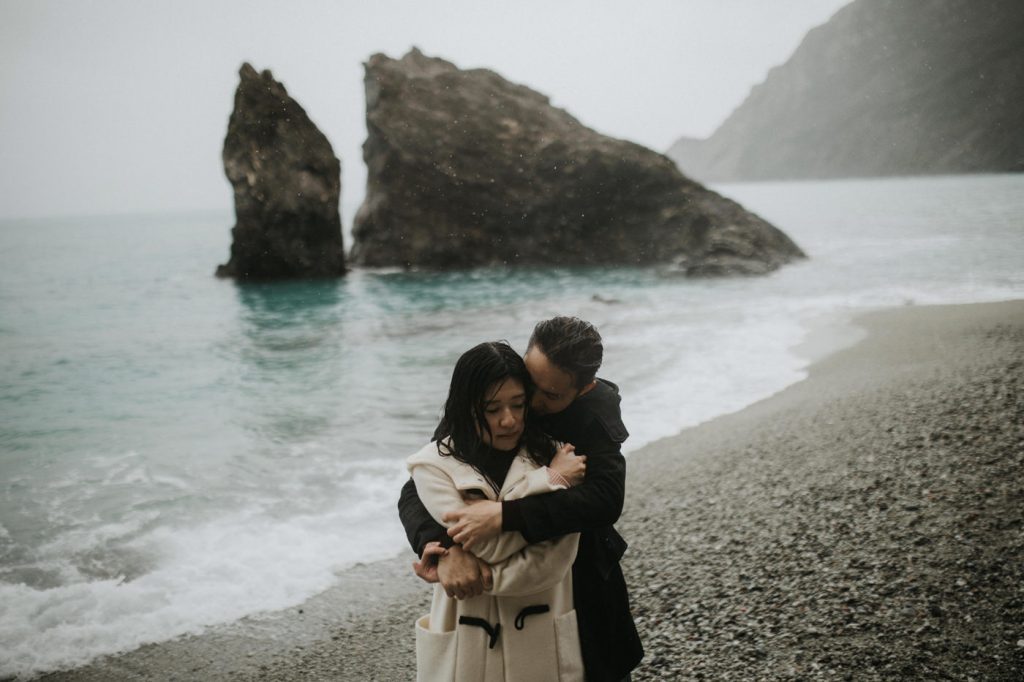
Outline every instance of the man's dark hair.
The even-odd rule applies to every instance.
[[[440,455],[452,457],[473,467],[486,477],[482,464],[484,458],[491,456],[490,448],[484,443],[481,434],[490,430],[485,417],[486,401],[493,396],[488,393],[510,379],[520,382],[525,390],[525,405],[529,405],[534,389],[533,384],[522,357],[505,341],[481,343],[467,351],[458,359],[453,372],[449,391],[440,422],[434,433]],[[555,453],[553,442],[533,423],[527,414],[520,446],[525,448],[528,455],[538,466],[547,466]]]
[[[573,376],[576,389],[581,389],[591,383],[594,379],[603,359],[603,346],[601,336],[593,325],[576,317],[559,316],[537,323],[529,341],[528,350],[536,346],[541,350],[551,363]]]

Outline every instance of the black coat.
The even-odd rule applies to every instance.
[[[612,526],[620,515],[624,499],[625,461],[621,453],[621,444],[629,436],[621,420],[619,391],[614,384],[598,379],[598,384],[560,413],[538,418],[543,430],[554,439],[573,444],[578,454],[587,456],[587,473],[583,484],[563,491],[503,502],[503,530],[520,531],[529,542],[538,542],[574,532],[581,532],[578,554],[573,567],[574,605],[577,612],[587,682],[619,682],[641,661],[643,650],[630,611],[626,586],[619,563],[627,544]],[[417,496],[414,483],[410,480],[403,488],[399,501],[399,514],[413,549],[419,556],[427,542],[439,541],[449,547],[451,543],[444,528],[431,517]]]

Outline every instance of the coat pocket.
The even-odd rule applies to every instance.
[[[584,673],[576,609],[575,609],[556,617],[555,622],[555,636],[559,673],[559,682],[584,682]]]
[[[417,682],[454,682],[456,665],[456,631],[437,632],[429,630],[429,614],[417,620],[415,625],[416,647]]]

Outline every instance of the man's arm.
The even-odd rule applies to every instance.
[[[577,485],[584,480],[586,469],[586,456],[576,456],[572,444],[562,444],[549,465],[536,470],[513,485],[504,499],[516,499],[535,494],[541,494]],[[502,502],[478,501],[460,510],[446,514],[440,521],[451,524],[447,532],[452,539],[467,549],[471,549],[479,542],[498,535],[502,532]]]
[[[624,502],[625,460],[621,453],[620,445],[606,436],[587,444],[576,444],[578,453],[588,456],[586,476],[582,484],[565,490],[502,502],[502,531],[519,531],[528,542],[533,543],[552,539],[558,536],[613,525],[620,516]]]
[[[452,546],[453,540],[447,535],[446,528],[435,520],[426,509],[419,497],[414,481],[411,477],[402,489],[398,504],[399,515],[411,546],[417,556],[422,556],[424,548],[429,542],[439,542],[443,547],[448,548]]]
[[[449,597],[463,599],[476,596],[492,586],[490,569],[473,555],[461,549],[447,534],[445,528],[432,517],[419,497],[414,481],[411,477],[403,487],[398,504],[399,515],[412,549],[421,559],[413,564],[415,574],[429,583],[439,582]],[[437,546],[425,555],[426,548],[433,543]]]
[[[424,547],[431,542],[439,542],[443,548],[449,548],[457,542],[451,538],[445,526],[438,523],[422,501],[414,479],[410,478],[403,487],[398,503],[399,515],[413,550],[418,556],[422,556]],[[509,493],[518,497],[545,493],[563,487],[551,482],[547,468],[541,468],[531,472]],[[425,477],[424,484],[437,482],[434,476]],[[502,556],[489,558],[485,556],[480,557],[485,560],[501,560]],[[500,534],[501,528],[496,526],[494,535]],[[460,504],[460,508],[465,508],[466,504]],[[485,549],[484,554],[490,554]],[[446,522],[448,518],[441,518]]]
[[[422,503],[435,521],[442,522],[447,513],[457,511],[470,505],[462,497],[459,491],[455,489],[449,476],[439,468],[432,465],[416,465],[412,471],[413,481]],[[472,552],[477,558],[491,564],[501,561],[525,547],[528,543],[519,532],[502,532],[497,535],[474,544]]]

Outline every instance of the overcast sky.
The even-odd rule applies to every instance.
[[[516,2],[400,0],[272,1],[247,0],[0,0],[0,217],[122,213],[231,208],[231,193],[219,158],[241,63],[247,60],[259,70],[270,68],[329,138],[343,168],[343,221],[348,225],[364,191],[365,175],[360,146],[365,136],[362,62],[377,51],[399,58],[413,45],[464,68],[485,67],[539,91],[595,130],[664,151],[679,135],[707,137],[772,67],[787,60],[809,28],[823,23],[849,0],[520,0]]]

